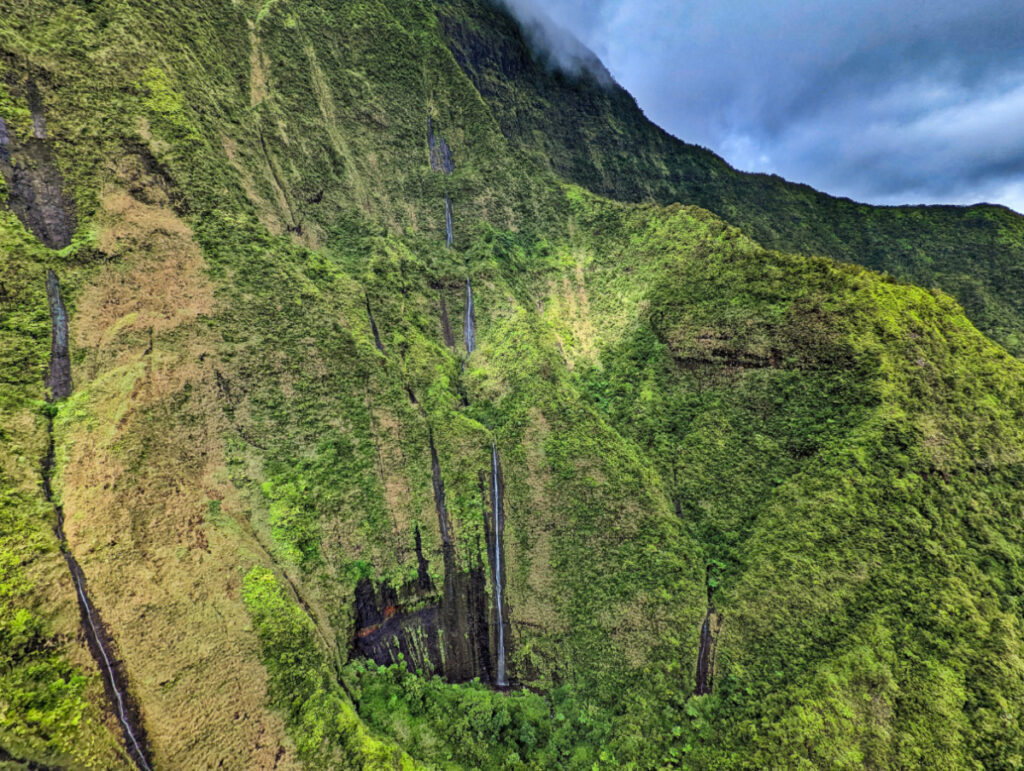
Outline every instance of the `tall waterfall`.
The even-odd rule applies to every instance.
[[[495,444],[492,441],[492,490],[493,512],[494,548],[494,573],[495,599],[497,618],[497,658],[496,683],[497,687],[506,687],[508,683],[506,673],[503,607],[502,566],[502,554],[503,550],[501,536],[504,515],[502,505],[499,478],[499,463]]]
[[[46,279],[46,288],[51,319],[51,350],[49,374],[46,380],[46,385],[50,390],[54,400],[65,398],[71,395],[73,387],[70,366],[68,318],[61,294],[59,281],[55,273],[50,269]]]
[[[44,499],[54,505],[56,516],[55,534],[59,542],[59,547],[72,577],[89,647],[114,698],[114,712],[121,725],[129,755],[142,771],[151,771],[144,745],[141,728],[133,725],[123,678],[110,654],[105,640],[106,631],[98,614],[89,601],[84,573],[72,554],[65,535],[63,506],[53,500],[52,479],[55,462],[55,446],[53,432],[53,416],[48,419],[49,449],[43,465],[42,483]],[[68,338],[68,315],[61,295],[59,280],[53,271],[48,271],[46,286],[52,327],[50,372],[46,382],[54,401],[70,396],[72,392]]]
[[[467,353],[472,353],[475,349],[476,344],[475,329],[475,311],[471,283],[467,277],[466,288],[467,293],[464,326],[464,337]]]
[[[127,706],[127,701],[113,663],[102,638],[101,624],[97,618],[87,596],[83,572],[68,550],[62,550],[75,586],[81,612],[87,626],[86,632],[100,654],[97,663],[101,664],[104,676],[115,698],[115,713],[120,724],[128,746],[129,755],[143,771],[151,771],[146,755],[132,725]],[[60,513],[57,529],[58,537],[63,538],[63,517]]]
[[[454,240],[453,233],[453,221],[452,206],[450,196],[446,194],[445,199],[445,215],[446,237],[446,244],[448,248],[452,248]]]

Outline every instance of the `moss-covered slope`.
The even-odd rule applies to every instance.
[[[701,208],[614,203],[558,179],[541,153],[505,138],[505,117],[450,51],[452,21],[478,25],[489,7],[403,2],[22,1],[0,5],[0,308],[2,451],[0,502],[0,762],[67,768],[151,768],[848,767],[1012,767],[1021,761],[1021,544],[1024,366],[976,330],[951,298],[827,260],[774,253]],[[82,623],[62,549],[80,565],[146,751],[141,761],[129,754],[113,688]],[[46,391],[51,329],[45,284],[49,269],[59,277],[69,317],[71,396]],[[499,688],[502,651],[510,687]]]
[[[773,175],[739,173],[711,151],[677,140],[647,120],[632,97],[597,68],[600,77],[565,75],[530,46],[518,24],[499,3],[474,0],[438,0],[439,13],[452,52],[490,107],[504,134],[539,166],[601,195],[620,200],[694,204],[708,209],[770,248],[811,255],[822,255],[880,270],[925,287],[938,287],[957,298],[974,324],[1019,357],[1024,350],[1024,219],[1004,207],[987,205],[875,207],[835,198]]]

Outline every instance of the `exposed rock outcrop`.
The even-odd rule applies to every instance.
[[[4,119],[0,116],[0,172],[7,186],[7,205],[29,231],[38,237],[48,248],[59,249],[69,245],[77,224],[72,203],[64,188],[64,180],[56,164],[52,149],[45,133],[46,127],[41,110],[37,108],[33,112],[34,135],[21,143]]]

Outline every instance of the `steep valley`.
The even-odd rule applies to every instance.
[[[485,0],[0,0],[0,768],[122,769],[475,768],[1017,768],[1024,760],[1024,361],[1024,218],[997,207],[874,209],[769,178],[752,178],[648,125],[625,92],[590,75],[553,72],[504,9]]]

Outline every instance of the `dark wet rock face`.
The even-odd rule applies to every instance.
[[[357,631],[354,646],[355,652],[382,665],[390,665],[402,660],[410,670],[439,675],[451,682],[464,682],[479,677],[482,681],[501,684],[494,679],[491,652],[491,628],[485,570],[479,561],[467,569],[458,565],[445,498],[445,491],[435,446],[431,434],[432,483],[438,517],[444,575],[440,594],[430,579],[419,530],[415,530],[418,577],[397,590],[385,582],[378,584],[368,579],[361,580],[356,589],[355,602]]]
[[[368,297],[365,297],[366,308],[370,324],[375,346],[381,353],[385,353],[385,351],[371,308]]]
[[[423,592],[428,592],[433,590],[433,583],[429,574],[429,564],[423,554],[422,547],[422,540],[420,530],[417,524],[415,531],[415,545],[417,561],[417,577],[418,589]]]
[[[428,145],[431,170],[450,175],[454,172],[455,166],[450,147],[444,138],[435,133],[432,120],[428,117]]]
[[[503,505],[504,489],[500,463],[496,447],[492,444],[491,488],[492,512],[491,530],[488,534],[490,543],[489,551],[493,572],[494,606],[495,684],[501,688],[507,687],[508,683],[506,671],[506,622],[507,616],[504,605],[504,555],[502,539],[504,527],[504,509]]]
[[[356,653],[381,665],[389,665],[402,661],[410,670],[439,675],[451,682],[465,682],[477,677],[491,683],[485,578],[482,566],[465,572],[456,570],[453,547],[444,546],[446,572],[443,591],[440,595],[431,587],[425,590],[422,577],[396,590],[386,582],[378,584],[368,579],[360,580],[355,593],[357,631],[354,648]]]
[[[51,321],[51,353],[49,373],[46,383],[54,399],[62,399],[71,395],[73,388],[70,365],[67,312],[61,294],[60,285],[57,277],[53,271],[48,271],[46,285]]]
[[[696,684],[694,693],[699,696],[712,693],[713,689],[714,661],[716,650],[718,628],[720,620],[713,608],[709,609],[701,628],[696,677]]]
[[[64,181],[55,163],[49,142],[45,138],[45,121],[40,113],[33,112],[34,137],[23,143],[19,142],[7,123],[0,117],[0,172],[6,183],[8,194],[7,205],[29,231],[38,237],[48,248],[59,249],[70,244],[76,225],[72,204],[64,190]]]

